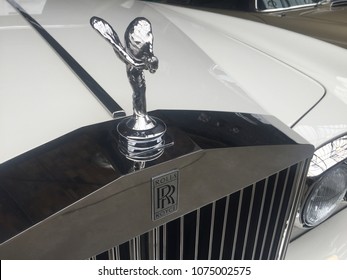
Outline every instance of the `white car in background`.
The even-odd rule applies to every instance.
[[[0,221],[0,255],[1,259],[247,259],[347,259],[347,165],[347,50],[309,37],[251,21],[185,8],[132,0],[36,0],[30,1],[11,0],[0,2]],[[147,80],[147,109],[143,85],[143,73]],[[148,46],[143,56],[134,46]],[[141,92],[142,104],[137,103],[137,91]],[[105,41],[92,27],[106,37]],[[127,38],[124,47],[122,34]]]

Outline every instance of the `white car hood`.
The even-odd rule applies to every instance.
[[[152,5],[155,9],[167,15],[172,21],[177,23],[197,44],[204,47],[204,51],[229,74],[233,76],[242,72],[236,73],[228,51],[228,40],[236,40],[289,66],[319,82],[325,90],[324,97],[292,125],[289,119],[299,113],[313,101],[312,95],[303,87],[294,93],[287,90],[288,81],[295,83],[298,82],[282,76],[277,89],[274,84],[278,75],[268,75],[268,79],[264,78],[262,83],[250,89],[249,94],[267,110],[292,128],[313,145],[317,147],[325,144],[335,138],[347,133],[347,53],[346,49],[303,35],[267,25],[212,13],[165,5]],[[270,63],[264,62],[254,76],[262,75],[266,77]],[[249,69],[258,64],[256,60],[243,61]],[[276,97],[275,102],[269,100],[268,104],[263,98],[268,90],[270,99]],[[243,86],[255,85],[251,83],[244,81]],[[257,92],[262,93],[257,100]],[[240,78],[246,78],[246,74]]]
[[[134,18],[140,16],[148,18],[153,25],[154,41],[154,53],[159,59],[159,70],[153,75],[146,73],[148,110],[163,109],[182,109],[231,111],[274,115],[289,126],[294,124],[324,96],[324,88],[314,80],[280,61],[239,41],[227,34],[197,22],[193,23],[184,16],[162,6],[133,1],[34,1],[35,6],[32,15],[85,69],[117,102],[130,115],[132,111],[131,90],[127,80],[124,64],[117,58],[112,49],[89,25],[90,16],[98,16],[108,21],[114,27],[121,39],[128,24]],[[6,4],[0,20],[0,163],[12,158],[80,127],[111,119],[111,117],[54,51],[26,21]],[[211,50],[226,54],[223,62],[207,56]],[[30,11],[32,7],[24,5],[27,1],[22,1],[24,9]],[[235,19],[235,23],[242,24],[242,20]],[[190,39],[192,32],[196,35]],[[228,65],[227,71],[222,70]],[[215,40],[213,45],[209,40]]]

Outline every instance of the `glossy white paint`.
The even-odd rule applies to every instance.
[[[22,18],[17,16],[11,17],[13,25],[9,26],[2,24],[0,30],[0,143],[0,163],[5,161],[65,134],[70,131],[89,124],[111,119],[105,110],[78,79],[41,38],[36,31],[32,30]]]
[[[126,6],[123,1],[104,1],[96,3],[92,1],[76,1],[68,5],[69,9],[63,10],[66,4],[61,1],[48,1],[43,13],[33,15],[100,84],[124,108],[128,114],[132,114],[132,92],[126,76],[124,64],[117,58],[112,49],[89,25],[90,16],[96,15],[107,19],[116,28],[121,38],[129,22],[136,16],[146,16],[152,20],[155,35],[154,50],[160,61],[159,71],[154,75],[146,73],[148,110],[163,109],[197,109],[235,111],[258,113],[266,112],[257,104],[205,54],[167,20],[142,2],[128,1]],[[0,36],[1,40],[0,97],[0,130],[5,137],[0,137],[0,163],[58,137],[82,126],[111,119],[106,112],[63,62],[37,33],[29,27],[19,14],[1,17]]]
[[[302,236],[291,243],[287,252],[286,259],[291,260],[313,259],[317,260],[330,259],[340,259],[347,260],[347,208],[329,219],[317,227]]]
[[[208,55],[230,75],[236,74],[233,60],[228,60],[232,48],[228,49],[228,41],[237,40],[293,68],[317,81],[325,90],[325,98],[316,106],[295,125],[294,129],[311,143],[317,147],[342,134],[347,132],[347,116],[346,112],[347,98],[347,50],[342,48],[292,32],[287,31],[267,25],[221,15],[176,7],[155,4],[155,8],[169,17],[187,33]],[[313,100],[311,93],[302,87],[293,92],[289,91],[286,83],[281,78],[282,72],[272,73],[268,79],[257,80],[262,74],[267,73],[270,64],[266,63],[264,68],[250,77],[245,71],[240,79],[244,79],[242,85],[251,88],[248,92],[270,112],[290,126],[294,124],[289,121],[294,111],[298,112],[300,104],[304,104],[308,107]],[[284,104],[278,108],[275,97],[279,94]],[[256,60],[252,60],[247,64],[248,69],[257,64]],[[222,44],[226,44],[222,51],[216,51]],[[250,82],[250,78],[256,81],[255,86]],[[256,92],[261,92],[261,98],[256,96]],[[271,97],[262,101],[263,95]],[[290,83],[296,84],[298,82],[290,79]],[[293,96],[292,104],[288,99]],[[282,112],[274,111],[279,108]],[[271,93],[266,93],[267,88]],[[245,59],[242,63],[248,63]],[[210,36],[215,40],[210,40]]]
[[[316,103],[324,96],[325,89],[317,82],[286,63],[279,60],[270,53],[265,53],[255,48],[251,44],[247,44],[237,36],[241,31],[249,36],[253,36],[254,31],[267,34],[271,32],[271,28],[261,24],[259,30],[254,30],[252,25],[248,26],[249,22],[227,16],[222,16],[210,13],[199,12],[175,7],[160,5],[155,5],[154,8],[164,15],[179,28],[203,50],[224,70],[234,79],[238,82],[247,93],[253,99],[260,105],[270,114],[275,116],[290,127]],[[280,35],[286,37],[286,33]],[[299,98],[302,102],[296,102]],[[281,36],[277,38],[281,41]]]
[[[205,22],[201,24],[187,22],[187,16],[173,16],[170,10],[165,12],[153,5],[135,1],[103,1],[96,3],[92,1],[75,1],[69,5],[69,9],[64,10],[64,1],[48,1],[41,15],[36,12],[32,15],[44,26],[129,114],[131,114],[131,90],[126,77],[124,66],[115,56],[112,50],[89,25],[90,16],[96,15],[105,18],[114,26],[121,37],[128,23],[136,16],[146,16],[152,21],[155,36],[154,49],[160,60],[159,71],[154,75],[147,74],[148,88],[147,100],[149,111],[160,108],[173,109],[199,109],[265,113],[275,115],[289,126],[296,121],[324,95],[324,90],[321,85],[293,68],[239,41],[236,35],[231,32],[227,33],[220,28],[220,32],[216,32],[216,27],[209,29]],[[24,33],[33,48],[37,50],[37,56],[29,50],[17,49],[21,63],[20,69],[11,76],[5,65],[12,63],[11,50],[6,56],[9,61],[2,65],[2,71],[1,92],[24,92],[23,83],[5,82],[10,80],[26,79],[39,88],[32,89],[36,94],[54,100],[52,96],[59,96],[60,101],[48,102],[41,100],[45,106],[34,106],[30,103],[13,117],[19,120],[27,119],[27,123],[14,122],[9,125],[7,119],[10,113],[6,111],[5,125],[8,131],[6,143],[0,143],[7,148],[0,155],[0,162],[33,148],[81,126],[109,118],[100,116],[101,112],[94,111],[87,107],[82,106],[83,100],[78,101],[79,116],[75,116],[76,104],[66,103],[75,94],[87,95],[84,88],[71,90],[70,84],[79,82],[62,63],[54,63],[55,68],[48,72],[45,68],[45,61],[40,60],[46,51],[50,56],[46,61],[59,61],[53,52],[35,32],[29,28],[19,15],[11,15],[8,21],[3,16],[1,32],[3,37],[24,38]],[[62,122],[54,112],[61,111],[61,107],[71,106],[70,117],[72,122]],[[55,86],[53,92],[48,88],[57,83],[46,77],[47,75],[51,78],[58,75],[68,75],[70,79],[63,78],[66,89]],[[11,49],[15,39],[8,38],[3,41],[2,48]],[[28,141],[19,141],[15,131],[20,131],[25,135],[30,135]],[[8,98],[0,104],[7,108],[14,108],[15,104],[7,104]],[[230,25],[242,25],[244,20],[237,20]],[[25,117],[34,109],[31,122]],[[30,71],[34,64],[37,72]],[[218,58],[211,53],[222,54]],[[22,99],[12,94],[15,100]],[[206,43],[206,38],[214,38]],[[301,102],[296,101],[304,95]],[[86,100],[93,100],[89,95]],[[44,69],[41,74],[38,69]],[[185,25],[179,26],[182,21]],[[267,27],[263,26],[268,33]]]

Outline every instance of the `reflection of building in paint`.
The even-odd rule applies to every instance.
[[[26,10],[28,14],[34,15],[37,14],[42,14],[44,8],[46,3],[46,0],[33,0],[29,1],[25,0],[17,0],[16,2]],[[0,15],[9,15],[18,14],[18,13],[8,2],[4,0],[0,0]]]

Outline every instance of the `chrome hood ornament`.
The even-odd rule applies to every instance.
[[[125,48],[122,44],[117,34],[110,25],[103,19],[93,16],[90,20],[92,27],[100,33],[112,46],[116,54],[126,65],[126,70],[129,81],[133,90],[133,115],[124,119],[118,124],[117,129],[119,137],[119,149],[126,157],[134,161],[144,161],[153,160],[159,157],[168,143],[165,144],[164,136],[166,131],[166,124],[159,119],[148,115],[146,107],[146,86],[144,70],[148,70],[151,73],[155,73],[158,68],[159,60],[153,53],[153,37],[151,24],[146,18],[140,17],[136,18],[130,23],[125,32]]]

